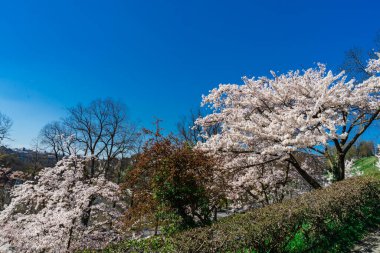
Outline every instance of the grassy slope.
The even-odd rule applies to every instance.
[[[356,160],[354,164],[356,168],[357,168],[362,171],[363,171],[364,175],[373,175],[377,177],[380,177],[380,170],[376,167],[377,159],[375,156],[370,156],[372,157],[366,157]]]

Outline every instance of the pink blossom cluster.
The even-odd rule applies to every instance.
[[[119,186],[108,181],[102,177],[87,179],[85,175],[86,171],[86,161],[76,156],[71,156],[62,160],[53,168],[45,168],[39,174],[36,182],[29,181],[14,188],[12,192],[13,200],[0,214],[0,252],[65,252],[89,246],[95,248],[103,246],[108,242],[119,237],[117,219],[122,214],[117,208]],[[87,215],[91,216],[87,225],[82,221]]]
[[[196,121],[196,125],[202,127],[206,141],[198,143],[197,148],[207,151],[224,159],[224,170],[231,172],[232,176],[230,182],[234,190],[230,195],[236,198],[248,190],[255,196],[264,186],[276,189],[285,178],[295,173],[285,173],[288,161],[294,161],[294,154],[305,151],[322,153],[327,154],[327,147],[332,141],[342,146],[349,142],[349,134],[356,131],[358,124],[366,125],[367,117],[377,119],[380,111],[380,77],[374,75],[361,83],[355,85],[354,80],[348,80],[343,72],[336,74],[327,70],[325,65],[318,63],[318,67],[300,71],[291,71],[285,74],[278,75],[272,71],[272,77],[248,78],[244,76],[242,85],[232,84],[221,84],[207,95],[203,97],[202,105],[207,106],[212,112],[206,116],[201,117]],[[379,60],[370,60],[367,68],[373,72],[380,72]],[[219,133],[210,136],[206,134],[207,129],[217,124],[221,125]],[[303,171],[307,171],[308,167],[298,163],[303,167]],[[294,171],[293,165],[290,170]],[[235,191],[239,188],[244,190]]]

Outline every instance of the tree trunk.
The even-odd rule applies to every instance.
[[[294,166],[297,171],[308,184],[315,189],[317,189],[322,188],[320,184],[304,170],[303,170],[298,162],[294,157],[293,155],[290,155],[290,159],[288,159],[288,163],[289,162]]]
[[[76,219],[75,217],[72,221],[72,224],[69,230],[69,237],[67,245],[67,251],[70,251],[71,241],[72,243],[72,238],[74,227],[75,221],[76,223]]]
[[[84,211],[82,217],[82,224],[87,227],[89,224],[90,219],[91,215],[91,208],[96,198],[94,197],[96,196],[91,196],[89,200],[88,206]]]
[[[156,217],[155,222],[155,227],[154,234],[155,236],[158,235],[159,220],[160,219]]]
[[[215,205],[214,210],[214,214],[213,221],[216,222],[217,220],[217,208]]]
[[[337,182],[338,181],[344,180],[345,176],[345,154],[343,153],[338,153],[337,162],[336,168],[334,172],[334,178]]]
[[[57,163],[59,160],[59,156],[57,151],[54,151],[56,160]]]
[[[95,159],[93,155],[91,157],[91,167],[90,178],[93,178],[95,175]]]

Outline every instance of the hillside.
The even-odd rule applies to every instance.
[[[379,173],[379,169],[376,166],[377,161],[377,157],[375,156],[370,156],[372,157],[367,157],[361,158],[355,161],[354,166],[360,170],[363,171],[364,175],[371,175]]]

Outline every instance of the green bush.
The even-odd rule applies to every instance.
[[[314,191],[284,202],[253,210],[244,214],[238,214],[225,218],[210,226],[188,230],[169,237],[155,237],[144,240],[133,240],[110,246],[102,252],[248,252],[343,252],[348,250],[354,241],[358,240],[367,229],[380,223],[380,180],[369,177],[357,177],[336,183],[324,189]]]

